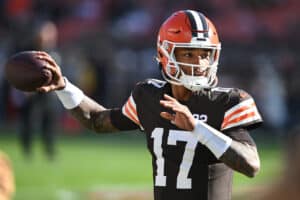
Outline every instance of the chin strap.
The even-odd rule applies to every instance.
[[[208,78],[206,77],[198,77],[187,75],[182,72],[183,74],[181,75],[179,80],[180,80],[183,86],[192,91],[195,92],[199,91],[206,88],[210,88],[211,87],[207,84],[208,82]]]

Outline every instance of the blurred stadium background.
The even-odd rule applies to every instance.
[[[193,9],[201,11],[212,19],[217,27],[222,44],[222,49],[219,70],[220,85],[227,87],[238,87],[244,89],[254,96],[265,121],[264,126],[252,134],[257,142],[262,164],[261,172],[255,179],[249,179],[238,174],[235,175],[233,193],[234,199],[251,199],[252,191],[260,191],[279,179],[285,166],[285,142],[289,131],[299,122],[300,60],[300,11],[300,1],[294,0],[218,0],[202,1],[188,0],[184,1],[158,0],[124,0],[120,1],[104,0],[0,0],[0,150],[9,155],[13,165],[16,182],[15,200],[39,199],[52,200],[102,199],[106,200],[117,199],[151,199],[151,165],[144,138],[140,133],[131,132],[127,134],[95,135],[84,129],[66,113],[59,102],[54,97],[55,129],[55,156],[52,161],[46,158],[40,139],[39,130],[35,127],[34,131],[33,156],[29,159],[22,154],[19,138],[20,120],[20,106],[27,97],[23,94],[10,88],[3,75],[3,65],[7,57],[19,51],[36,49],[36,31],[45,22],[52,24],[48,29],[44,30],[49,45],[43,49],[51,52],[60,64],[65,75],[88,95],[107,107],[116,107],[124,103],[135,83],[149,77],[161,77],[155,61],[156,36],[160,25],[166,17],[176,10],[185,9]],[[37,124],[40,118],[36,117],[30,123]]]

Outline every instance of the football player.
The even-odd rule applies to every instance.
[[[52,70],[54,78],[51,85],[38,88],[44,92],[55,91],[60,101],[83,125],[96,132],[112,132],[126,130],[140,129],[144,132],[147,139],[147,146],[152,157],[153,170],[154,200],[196,200],[213,199],[224,200],[231,199],[233,169],[250,177],[254,177],[260,169],[260,162],[255,143],[249,134],[249,130],[261,123],[262,119],[252,97],[244,91],[236,88],[225,88],[217,87],[218,80],[216,75],[221,47],[217,32],[212,22],[201,13],[193,10],[182,10],[174,13],[163,23],[158,33],[157,48],[157,60],[161,69],[164,80],[149,79],[137,84],[125,104],[121,108],[110,109],[103,107],[85,95],[82,91],[67,80],[62,74],[59,67],[52,58],[42,52],[37,54],[40,59],[46,60],[49,64],[48,68]]]

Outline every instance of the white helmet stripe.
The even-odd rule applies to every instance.
[[[193,20],[194,20],[196,25],[195,30],[203,30],[203,28],[204,28],[198,12],[190,10],[189,11],[192,15],[193,16]],[[204,37],[203,33],[199,32],[197,32],[197,37],[200,38],[204,38]]]
[[[197,32],[193,31],[195,30],[199,30],[196,28],[198,28],[195,20],[193,14],[192,16],[192,12],[191,10],[187,10],[186,12],[185,10],[185,13],[188,17],[191,25],[191,29],[192,37],[198,37]]]
[[[203,28],[204,32],[203,34],[205,38],[208,38],[208,33],[209,29],[208,31],[209,27],[207,21],[205,17],[202,13],[198,12],[198,14],[202,23]]]
[[[208,25],[204,15],[203,14],[192,10],[189,10],[186,12],[190,20],[191,26],[192,26],[192,30],[197,31],[205,31],[203,32],[196,32],[196,35],[194,31],[192,34],[198,38],[208,38]]]

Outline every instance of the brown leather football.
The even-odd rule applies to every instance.
[[[8,59],[5,65],[5,76],[9,83],[17,89],[27,92],[31,92],[36,91],[37,88],[47,85],[51,82],[52,78],[52,72],[46,68],[47,62],[42,60],[38,59],[34,51],[25,51],[17,53]]]

